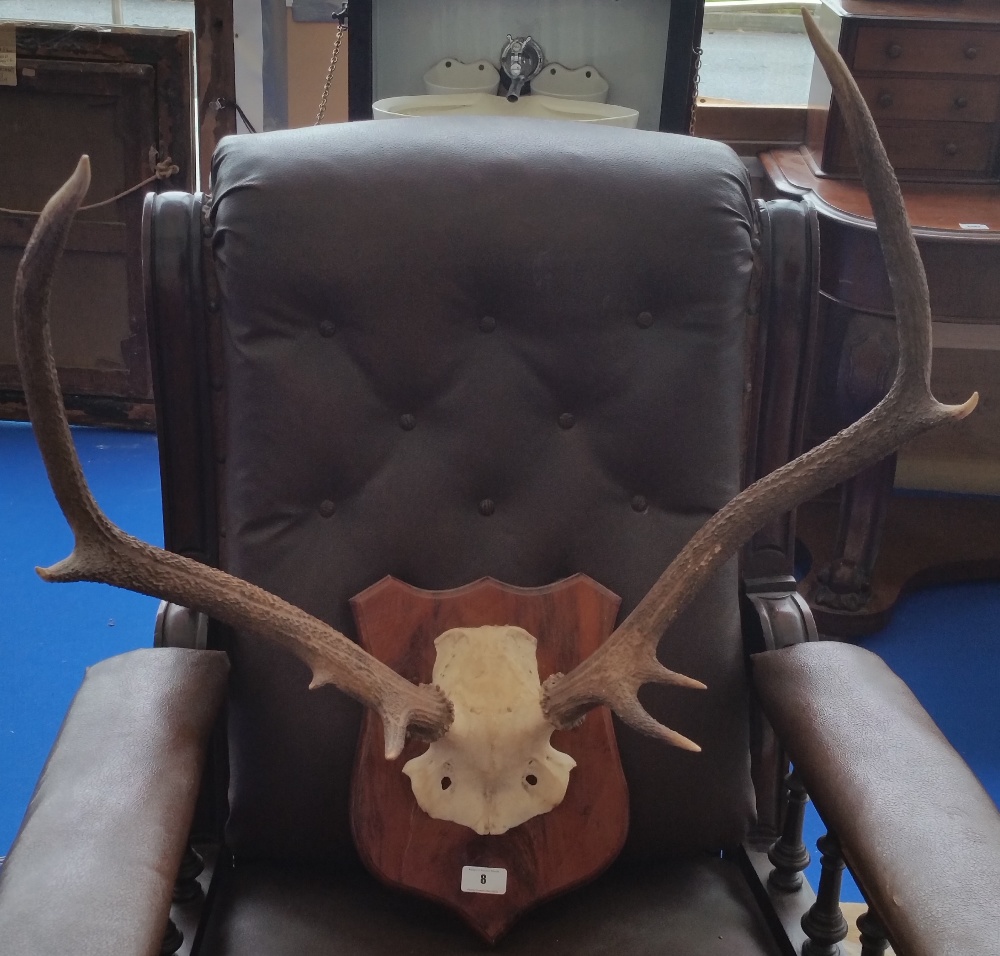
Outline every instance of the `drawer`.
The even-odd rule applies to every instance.
[[[861,27],[858,32],[852,67],[852,72],[871,71],[893,71],[917,73],[942,73],[1000,75],[1000,31],[983,29],[955,28],[937,26],[933,29],[926,28],[881,25]]]
[[[995,129],[989,125],[969,123],[879,123],[879,131],[891,163],[898,170],[913,170],[946,172],[964,176],[979,175],[985,176],[990,173]],[[847,139],[844,135],[839,137],[835,152],[836,171],[857,169]]]
[[[1000,80],[971,77],[906,78],[895,76],[856,76],[858,84],[877,122],[897,120],[934,120],[990,123],[996,121],[1000,112]]]

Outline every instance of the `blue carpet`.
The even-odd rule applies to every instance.
[[[35,565],[47,566],[69,555],[74,541],[53,496],[30,427],[19,423],[0,422],[0,697],[0,855],[7,853],[60,723],[88,665],[115,654],[151,643],[157,601],[99,584],[46,585],[34,572]],[[112,519],[129,532],[152,543],[162,544],[158,456],[155,435],[77,428],[74,432],[85,474],[97,500]]]
[[[99,585],[47,585],[34,574],[34,564],[48,565],[69,554],[73,541],[51,492],[29,427],[0,421],[0,728],[0,856],[8,850],[60,722],[87,666],[113,654],[150,644],[157,601]],[[882,657],[913,690],[992,795],[1000,799],[1000,633],[1000,583],[931,588],[904,598],[889,627],[863,644]],[[97,500],[117,524],[143,540],[162,544],[158,461],[154,436],[76,428],[74,434],[87,477]],[[810,805],[807,817],[807,842],[812,847],[825,828]],[[844,900],[861,901],[858,889],[846,878]],[[807,876],[814,887],[819,877],[818,853]]]

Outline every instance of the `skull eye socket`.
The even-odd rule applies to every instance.
[[[528,774],[525,778],[526,783],[531,786],[535,786],[538,782],[537,777],[533,774]]]
[[[447,790],[452,785],[452,781],[450,777],[445,776],[441,780],[441,790]]]

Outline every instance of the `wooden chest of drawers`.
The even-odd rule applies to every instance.
[[[1000,180],[998,153],[1000,134],[1000,4],[992,0],[898,0],[824,0],[818,15],[822,28],[838,48],[856,78],[875,119],[890,158],[900,179],[981,182]],[[836,176],[855,175],[856,168],[837,105],[831,101],[830,85],[818,67],[811,83],[807,149],[818,172]]]

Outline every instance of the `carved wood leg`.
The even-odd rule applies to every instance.
[[[774,866],[768,877],[768,883],[777,889],[790,892],[800,889],[803,881],[802,871],[810,864],[810,854],[802,839],[805,808],[808,798],[805,788],[794,770],[785,777],[788,793],[781,835],[768,850],[768,858]]]
[[[894,320],[889,316],[869,314],[828,302],[824,315],[826,325],[824,347],[829,357],[823,368],[817,397],[816,424],[822,434],[833,433],[866,413],[884,397],[892,381],[898,357]],[[852,613],[862,611],[871,595],[871,578],[879,547],[895,473],[896,458],[892,456],[845,483],[841,490],[841,505],[837,546],[829,564],[819,570],[808,598],[817,611],[822,632],[838,634],[837,625],[830,626],[823,610]]]
[[[173,956],[180,948],[184,940],[184,936],[173,920],[168,918],[160,951],[160,956]]]
[[[872,910],[870,908],[857,919],[857,926],[860,932],[860,940],[862,945],[861,956],[883,956],[888,946],[884,926]]]
[[[896,459],[893,455],[845,483],[842,488],[840,522],[835,559],[818,572],[816,586],[810,596],[810,603],[838,611],[856,612],[863,609],[871,595],[871,579],[880,544],[895,474]]]
[[[802,918],[801,925],[808,938],[802,947],[802,956],[839,956],[841,951],[839,944],[848,934],[848,925],[840,908],[840,896],[843,873],[845,865],[837,837],[830,831],[816,842],[822,854],[821,861],[822,868],[816,902]]]
[[[202,895],[202,890],[197,878],[204,869],[204,862],[201,856],[189,845],[185,852],[175,883],[173,898],[173,902],[178,903],[189,902],[198,898]]]

